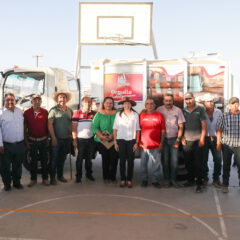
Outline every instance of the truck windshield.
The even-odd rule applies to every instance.
[[[33,94],[37,94],[42,95],[44,92],[44,85],[45,73],[41,72],[16,72],[8,75],[5,82],[4,87],[4,94],[8,92],[12,92],[15,96],[17,101]]]

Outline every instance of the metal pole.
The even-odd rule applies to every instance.
[[[39,58],[42,57],[44,56],[36,55],[31,57],[36,58],[36,65],[38,68]]]

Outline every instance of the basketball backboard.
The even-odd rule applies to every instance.
[[[152,45],[152,3],[148,2],[85,2],[79,2],[79,45]]]

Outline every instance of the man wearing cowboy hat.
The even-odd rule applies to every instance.
[[[213,157],[214,166],[213,179],[213,185],[218,188],[221,187],[220,179],[219,179],[221,172],[221,152],[217,151],[217,147],[216,149],[217,143],[217,133],[216,135],[217,129],[217,123],[218,119],[222,116],[222,112],[218,109],[214,107],[214,98],[210,93],[206,93],[203,97],[202,100],[206,110],[206,131],[205,144],[203,153],[204,163],[204,183],[206,184],[208,180],[208,159],[209,151],[210,149]]]
[[[71,119],[73,114],[72,110],[66,104],[71,98],[71,93],[60,91],[53,94],[53,98],[57,103],[57,105],[50,109],[48,117],[48,127],[52,140],[52,153],[51,172],[50,176],[52,185],[56,185],[56,178],[55,180],[56,173],[57,169],[57,175],[58,181],[67,182],[63,175],[64,164],[68,150],[69,144],[69,139],[71,135]]]
[[[24,112],[24,122],[25,142],[27,147],[30,151],[31,160],[30,167],[31,179],[28,187],[34,186],[37,182],[37,173],[38,153],[41,159],[42,175],[42,182],[45,186],[49,185],[48,176],[47,162],[48,158],[48,152],[47,148],[48,144],[47,140],[48,130],[47,132],[48,114],[48,110],[41,108],[42,99],[40,95],[34,94],[31,98],[32,107],[28,109]]]

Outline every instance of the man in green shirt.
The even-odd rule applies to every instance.
[[[48,117],[48,126],[49,132],[51,136],[52,142],[52,152],[51,171],[50,175],[51,179],[51,184],[56,186],[56,169],[57,171],[57,175],[58,181],[67,182],[63,175],[64,164],[68,151],[70,142],[69,141],[71,134],[71,120],[73,113],[71,108],[67,107],[66,103],[71,100],[71,93],[63,92],[57,92],[53,94],[53,98],[57,103],[57,105],[50,109]]]

